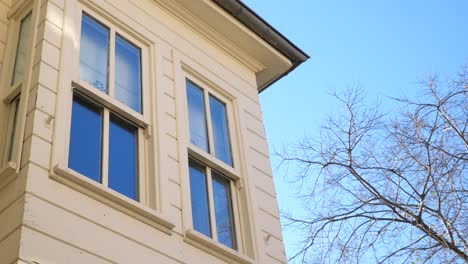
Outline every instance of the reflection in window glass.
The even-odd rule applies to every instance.
[[[141,114],[141,54],[140,49],[136,47],[118,35],[116,35],[115,56],[115,98]]]
[[[212,96],[210,96],[209,101],[210,103],[211,121],[213,131],[213,135],[215,154],[216,157],[227,164],[232,166],[231,152],[230,147],[230,143],[228,131],[228,126],[226,114],[226,109],[225,104],[221,102]]]
[[[24,77],[26,66],[26,60],[28,52],[28,45],[30,37],[31,12],[21,21],[20,31],[19,34],[18,43],[15,60],[14,68],[11,85],[14,85],[17,81],[22,81]]]
[[[217,237],[219,242],[231,248],[236,249],[237,245],[236,244],[234,231],[233,214],[231,203],[231,198],[230,185],[228,180],[213,172],[212,173],[212,181],[213,191],[214,207],[216,223],[217,233]]]
[[[127,124],[115,117],[111,115],[109,127],[109,178],[108,180],[110,188],[134,200],[138,200],[138,185],[137,174],[138,176],[137,161],[138,157],[137,150],[137,129]]]
[[[85,81],[103,92],[107,92],[108,84],[108,60],[109,34],[109,30],[98,22],[87,15],[83,14],[82,19],[80,49],[80,79]]]
[[[190,188],[191,196],[192,216],[193,226],[195,230],[209,237],[211,237],[210,219],[209,215],[208,202],[208,192],[207,192],[205,168],[193,161],[190,161],[189,164]]]
[[[84,175],[97,182],[101,182],[101,149],[102,127],[102,110],[90,104],[79,98],[75,97],[73,100],[72,111],[71,133],[70,135],[69,158],[68,164],[70,168]]]
[[[189,119],[190,141],[191,143],[207,152],[209,148],[208,145],[208,140],[206,124],[205,108],[203,96],[203,90],[195,85],[191,82],[187,80],[187,95],[188,107]]]
[[[10,143],[8,153],[8,161],[11,161],[13,157],[13,152],[15,141],[15,136],[17,124],[18,113],[19,107],[20,98],[19,96],[12,102],[12,106],[14,110],[13,117],[13,121],[11,129],[10,139]]]

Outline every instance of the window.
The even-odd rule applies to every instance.
[[[189,118],[190,142],[194,145],[211,154],[228,165],[233,166],[232,160],[230,143],[228,129],[228,124],[226,116],[226,105],[215,97],[199,87],[187,79],[187,95]]]
[[[82,13],[79,64],[79,81],[75,82],[72,103],[70,137],[68,160],[68,167],[73,170],[127,197],[137,201],[141,201],[141,167],[140,156],[144,148],[142,136],[148,125],[146,121],[146,114],[143,110],[142,93],[142,49],[117,29],[102,23],[86,13]]]
[[[5,144],[6,148],[4,154],[4,162],[16,162],[17,152],[16,146],[19,139],[19,133],[17,133],[18,128],[20,103],[21,92],[27,71],[27,65],[29,61],[30,53],[29,54],[31,39],[31,22],[32,12],[28,11],[23,16],[18,19],[18,24],[13,23],[13,26],[17,25],[18,29],[17,29],[15,45],[11,54],[13,54],[11,67],[7,81],[7,89],[0,94],[6,95],[2,100],[8,105],[7,115],[5,119],[7,121],[6,126],[7,130],[5,138],[6,140]]]
[[[11,115],[10,120],[12,120],[10,125],[11,129],[9,138],[10,140],[10,145],[8,149],[8,161],[11,161],[13,158],[13,154],[15,142],[15,138],[17,127],[18,115],[18,111],[20,99],[18,95],[11,104]]]
[[[157,154],[154,150],[156,141],[152,131],[155,112],[150,103],[152,99],[151,78],[155,57],[153,52],[154,41],[143,26],[136,24],[130,27],[127,20],[120,20],[123,16],[107,13],[100,5],[90,1],[72,4],[79,10],[72,19],[77,23],[66,23],[63,28],[63,35],[76,35],[78,42],[70,38],[65,38],[62,49],[63,54],[70,54],[72,63],[62,64],[59,79],[60,85],[64,87],[71,85],[68,89],[60,88],[57,92],[58,101],[55,122],[54,142],[52,159],[53,169],[50,174],[50,178],[142,222],[170,235],[175,225],[164,214],[162,192],[157,192],[161,187],[157,178]]]
[[[82,17],[80,49],[80,79],[88,83],[97,89],[112,96],[135,111],[141,114],[141,50],[136,46],[126,39],[113,31],[115,35],[111,35],[111,30],[88,15],[84,13]],[[110,85],[110,66],[114,69],[114,82]],[[114,65],[110,65],[110,59],[109,53],[113,50],[113,57]]]
[[[31,30],[31,13],[29,13],[21,20],[21,24],[19,33],[18,42],[17,46],[13,73],[11,83],[12,86],[19,82],[23,81],[25,73],[28,53],[28,45],[30,40]]]
[[[192,206],[192,218],[194,229],[203,234],[214,239],[231,248],[237,249],[237,245],[235,236],[233,215],[231,193],[231,185],[229,180],[215,171],[191,159],[189,163],[190,186]],[[213,225],[210,219],[213,219]]]
[[[233,167],[233,163],[226,104],[213,94],[186,79],[186,92],[187,96],[190,142],[189,150],[194,147],[200,150],[190,151],[189,164],[190,192],[192,215],[192,223],[194,230],[234,250],[238,250],[235,222],[233,193],[235,182],[222,172],[224,166]]]

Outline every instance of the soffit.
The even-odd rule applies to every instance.
[[[256,75],[258,91],[261,91],[296,67],[298,65],[297,61],[293,61],[279,50],[266,41],[261,36],[245,25],[240,20],[229,13],[213,0],[160,0],[165,3],[167,8],[171,8],[173,13],[178,14],[185,22],[219,47],[229,53],[236,59],[253,71]]]

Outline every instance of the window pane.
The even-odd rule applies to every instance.
[[[103,92],[107,92],[108,82],[108,62],[109,32],[108,28],[105,27],[84,13],[82,19],[80,49],[80,79],[85,81]]]
[[[13,152],[15,141],[15,137],[17,124],[18,112],[19,108],[20,96],[19,96],[12,102],[13,112],[14,110],[13,117],[13,121],[11,129],[10,139],[10,143],[8,153],[8,161],[11,161],[12,159]]]
[[[97,182],[101,182],[101,149],[102,127],[102,110],[86,102],[82,99],[76,97],[73,99],[70,144],[68,167],[90,178]]]
[[[136,47],[121,37],[116,34],[115,53],[115,98],[141,114],[141,54],[140,49]]]
[[[11,85],[15,84],[18,80],[19,81],[23,80],[25,72],[28,50],[28,45],[30,37],[31,12],[21,21],[21,23],[19,35],[15,61],[13,75]]]
[[[237,247],[235,239],[232,206],[232,201],[230,189],[230,184],[228,180],[219,175],[212,171],[212,181],[214,202],[216,223],[218,240],[221,243],[231,248],[236,249]]]
[[[193,144],[208,152],[209,149],[208,144],[206,122],[205,109],[203,97],[203,90],[191,82],[187,80],[187,96],[189,117],[190,141]]]
[[[138,157],[137,150],[137,129],[125,123],[119,119],[111,115],[110,121],[109,134],[109,187],[114,190],[126,196],[135,200],[138,200],[138,182],[137,177],[138,173],[137,162]]]
[[[226,115],[226,111],[225,104],[221,102],[212,96],[211,95],[209,99],[210,103],[211,120],[212,124],[214,143],[215,152],[215,156],[227,164],[232,166],[232,160],[231,156],[230,143],[228,129],[228,125]]]
[[[196,163],[197,162],[189,161],[190,188],[191,196],[192,216],[193,226],[195,230],[209,237],[211,237],[210,221],[208,205],[208,195],[206,183],[205,167],[204,167]]]

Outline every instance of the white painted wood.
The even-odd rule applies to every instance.
[[[270,65],[264,63],[280,62],[279,69],[288,63],[263,43],[253,46],[265,48],[258,53],[271,55],[271,60],[260,60],[249,51],[243,51],[206,23],[209,19],[193,17],[184,10],[177,11],[180,1],[126,0],[34,0],[36,11],[34,48],[36,53],[31,62],[31,72],[24,104],[24,143],[21,174],[4,185],[0,178],[0,208],[4,208],[27,189],[25,216],[7,217],[24,222],[21,245],[21,257],[26,261],[38,260],[47,263],[141,263],[286,263],[268,151],[257,90],[256,70]],[[131,205],[139,209],[132,210],[125,206],[125,199],[99,185],[76,180],[76,175],[66,174],[71,112],[72,82],[78,82],[80,18],[83,9],[93,13],[104,23],[142,47],[143,81],[143,115],[125,117],[142,128],[139,132],[139,166],[144,175],[141,181],[142,202]],[[198,239],[186,230],[192,230],[188,162],[190,151],[232,179],[231,189],[233,194],[236,229],[240,250],[232,253],[213,239]],[[186,76],[195,77],[207,91],[226,102],[234,163],[234,168],[228,168],[199,153],[189,142],[185,87]],[[0,11],[0,54],[6,53],[9,47],[5,14]],[[162,231],[140,216],[151,212],[164,220],[170,232]],[[262,41],[246,32],[243,26],[223,14],[224,19],[240,29],[234,34],[246,34],[250,41]],[[207,0],[199,0],[209,13],[217,8]],[[19,247],[19,231],[9,241]],[[0,58],[1,72],[6,72],[6,58]],[[12,5],[8,0],[0,0],[0,7]],[[56,164],[65,164],[61,171],[53,172]],[[0,217],[13,214],[8,208]],[[14,18],[19,11],[5,13]],[[4,116],[5,108],[0,106],[0,117]],[[128,110],[121,106],[122,114]]]
[[[18,259],[19,254],[20,242],[21,230],[18,228],[13,232],[9,234],[6,238],[0,241],[0,256],[2,256],[1,263],[9,264],[12,263]]]
[[[22,245],[20,249],[20,260],[23,264],[50,263],[56,263],[79,264],[83,263],[104,264],[111,264],[112,262],[96,255],[91,252],[86,251],[73,245],[47,235],[29,227],[23,227],[21,234],[21,238],[24,243]]]
[[[21,226],[23,217],[24,205],[25,200],[24,196],[20,196],[6,207],[0,211],[0,221],[3,225],[0,225],[0,241],[3,240],[15,230]]]
[[[264,191],[264,190],[257,188],[255,194],[258,200],[261,201],[259,208],[263,210],[271,215],[278,216],[279,214],[278,205],[276,199],[276,197],[274,197],[269,193]]]

